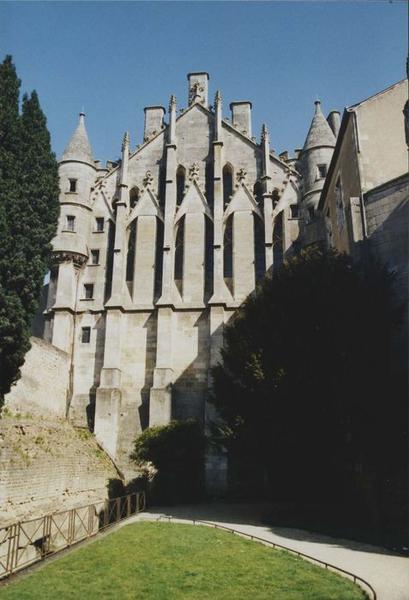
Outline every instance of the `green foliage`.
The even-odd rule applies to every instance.
[[[225,423],[216,432],[230,451],[231,465],[240,470],[235,479],[248,479],[247,484],[255,490],[259,482],[275,499],[321,501],[335,498],[340,502],[358,486],[376,499],[380,489],[373,489],[384,479],[394,477],[403,464],[396,458],[404,455],[405,431],[403,399],[395,385],[390,360],[390,341],[398,317],[391,307],[391,278],[384,269],[371,264],[355,265],[349,256],[312,249],[289,261],[271,278],[267,279],[257,293],[248,299],[232,323],[226,328],[222,362],[213,370],[215,394],[213,401]]]
[[[43,564],[41,568],[2,587],[0,594],[1,600],[73,600],[77,598],[99,599],[144,600],[269,600],[363,600],[367,595],[349,580],[286,552],[265,547],[261,544],[203,526],[145,522],[128,525],[91,544],[80,547],[56,560]]]
[[[11,57],[7,56],[0,66],[0,290],[0,401],[20,375],[19,369],[30,346],[29,340],[31,324],[37,308],[44,277],[50,266],[51,249],[50,242],[56,231],[59,210],[58,199],[58,169],[55,157],[51,150],[50,140],[45,117],[41,110],[36,92],[32,92],[31,96],[24,95],[21,115],[19,111],[19,94],[20,84]]]
[[[198,423],[192,419],[187,421],[172,421],[167,425],[148,428],[135,440],[134,449],[131,458],[138,464],[149,462],[153,463],[158,472],[155,478],[152,493],[154,502],[167,503],[186,501],[193,501],[199,499],[203,490],[203,479],[205,444],[204,435]]]

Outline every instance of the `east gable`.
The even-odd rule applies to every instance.
[[[176,128],[177,158],[179,164],[187,168],[196,162],[200,164],[208,160],[211,152],[211,144],[213,136],[214,121],[214,117],[210,114],[198,104],[195,104],[182,114],[177,121]]]

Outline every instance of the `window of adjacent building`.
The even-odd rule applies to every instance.
[[[92,249],[91,252],[91,264],[96,265],[100,264],[99,263],[99,260],[100,250],[98,249]]]
[[[327,173],[327,165],[325,164],[320,164],[318,165],[317,166],[317,173],[318,179],[323,179],[326,177]]]
[[[299,217],[299,206],[295,204],[290,206],[291,214],[291,218],[296,219],[300,218]]]
[[[99,232],[103,232],[104,230],[104,218],[102,217],[97,217],[96,220],[96,231]]]
[[[344,226],[345,222],[345,210],[344,197],[341,179],[342,178],[338,177],[335,187],[336,214],[338,230],[341,232]]]
[[[91,333],[91,327],[82,327],[81,334],[81,342],[84,343],[90,343]]]
[[[84,295],[85,299],[93,299],[94,285],[95,284],[91,284],[87,283],[89,284],[84,284]]]
[[[72,192],[76,192],[77,190],[77,179],[69,179],[69,191]]]
[[[73,215],[67,215],[66,218],[66,228],[67,230],[72,232],[75,231],[75,216]]]

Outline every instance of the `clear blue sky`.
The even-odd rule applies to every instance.
[[[258,137],[263,120],[269,125],[273,147],[278,151],[302,146],[312,116],[314,99],[319,96],[326,112],[353,104],[403,78],[405,74],[407,3],[398,1],[361,2],[17,2],[0,2],[0,49],[3,58],[6,53],[12,53],[24,92],[36,88],[47,117],[55,152],[60,155],[76,124],[78,111],[84,106],[87,114],[87,126],[95,157],[104,160],[119,156],[123,131],[130,130],[132,147],[141,142],[145,106],[155,104],[168,105],[169,94],[176,93],[179,108],[187,105],[187,87],[186,74],[190,71],[207,71],[210,75],[210,97],[212,101],[216,88],[222,91],[225,117],[229,115],[229,103],[234,100],[250,99],[253,103],[253,134]]]

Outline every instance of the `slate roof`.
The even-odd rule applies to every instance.
[[[334,147],[336,140],[334,135],[330,127],[321,110],[320,101],[315,101],[315,113],[302,151],[310,150],[309,149],[321,146],[327,146]]]
[[[62,156],[61,160],[74,160],[86,162],[94,165],[92,150],[85,126],[85,114],[80,112],[78,125]]]

